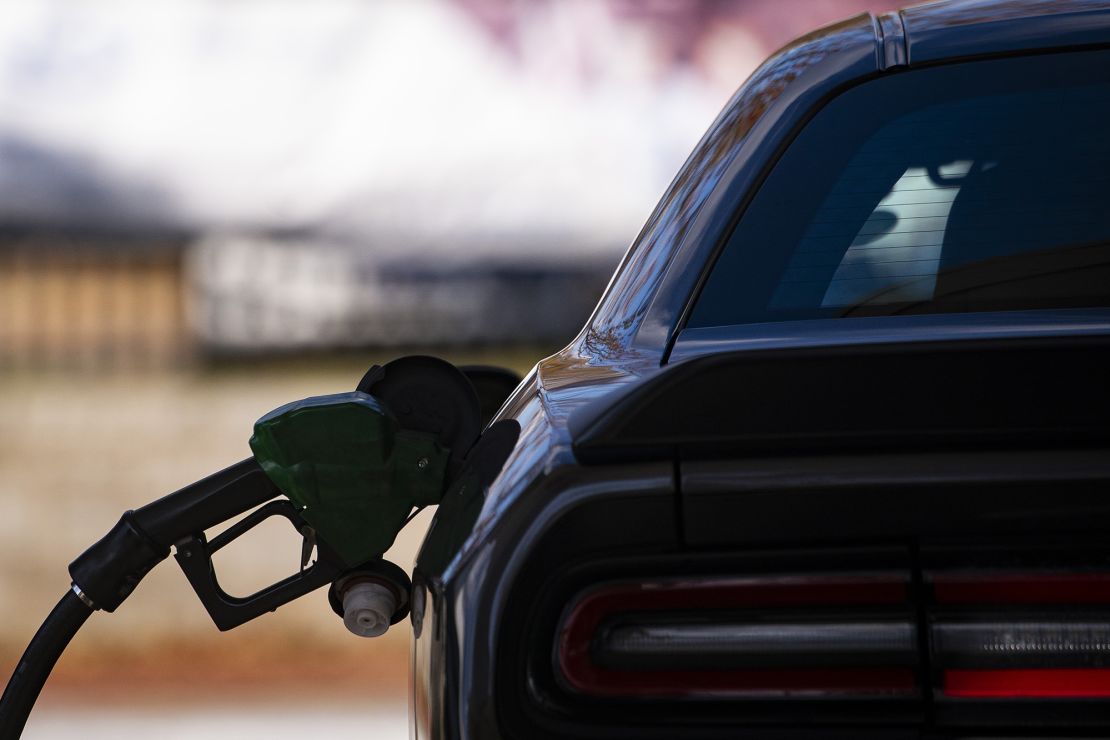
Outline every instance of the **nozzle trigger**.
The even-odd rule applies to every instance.
[[[200,600],[220,630],[228,630],[255,618],[331,582],[346,569],[342,561],[301,517],[298,508],[289,500],[276,500],[263,505],[209,541],[201,534],[187,537],[177,542],[175,557]],[[213,554],[265,520],[274,516],[286,517],[303,537],[300,571],[249,596],[239,597],[227,594],[219,585],[211,558]],[[316,561],[308,565],[314,548],[317,552]]]
[[[300,566],[300,572],[305,571],[308,566],[313,551],[316,547],[316,531],[309,525],[306,524],[300,527],[300,531],[303,537],[302,544]]]

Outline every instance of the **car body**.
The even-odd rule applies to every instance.
[[[737,320],[698,317],[746,301],[745,275],[764,279],[749,250],[738,257],[737,277],[713,277],[731,266],[730,245],[764,210],[777,218],[756,241],[799,230],[838,186],[836,136],[864,136],[991,95],[981,115],[1068,139],[1090,95],[1105,103],[1110,4],[1063,0],[1056,2],[938,2],[876,17],[862,15],[805,36],[775,54],[741,87],[703,138],[628,252],[587,326],[564,350],[540,362],[493,419],[513,429],[499,474],[480,490],[453,490],[432,523],[414,573],[414,733],[417,738],[957,737],[1048,736],[1110,730],[1109,621],[1102,616],[1110,604],[1108,371],[1110,334],[1104,242],[1048,288],[1009,254],[981,264],[1018,274],[1001,293],[916,293],[982,277],[930,257],[910,292],[883,282],[888,265],[869,262],[867,297],[849,304],[831,299],[846,256],[814,304]],[[1013,141],[988,156],[918,163],[886,181],[851,245],[887,246],[913,218],[939,218],[937,250],[949,249],[974,185],[979,201],[1001,192],[997,214],[1034,240],[1042,231],[1020,221],[1022,187],[1042,188],[1053,209],[1063,198],[1099,230],[1108,218],[1084,198],[1108,192],[1102,181],[1072,187],[1068,173],[1087,164],[1029,152],[1038,174],[1031,186],[1012,175]],[[892,196],[908,177],[945,203],[922,217]],[[930,118],[894,150],[897,157],[938,129],[937,147],[951,143]],[[779,278],[802,268],[775,245]],[[782,281],[766,307],[802,295]],[[961,146],[992,146],[991,142],[958,129]],[[1100,144],[1084,158],[1110,165]],[[1014,117],[1014,100],[1040,113]]]

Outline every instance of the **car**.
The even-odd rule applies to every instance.
[[[1105,736],[1110,729],[1110,138],[1110,3],[944,0],[878,16],[861,15],[801,37],[769,58],[739,89],[690,156],[624,258],[586,327],[565,349],[539,363],[503,403],[483,437],[494,450],[484,484],[452,488],[432,521],[413,574],[413,735],[420,740],[546,740],[550,738],[895,738]]]

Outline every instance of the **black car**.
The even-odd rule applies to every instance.
[[[1058,0],[1051,2],[938,2],[876,17],[863,15],[809,34],[776,53],[740,88],[689,158],[623,261],[588,325],[566,349],[539,363],[494,417],[520,424],[505,465],[490,485],[453,491],[438,511],[417,562],[413,603],[415,737],[424,740],[591,738],[855,738],[1107,736],[1110,723],[1110,3]]]

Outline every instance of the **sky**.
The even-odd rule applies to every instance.
[[[306,231],[372,244],[376,250],[513,250],[523,242],[587,251],[622,249],[637,231],[679,166],[732,91],[774,47],[795,34],[855,12],[869,3],[850,0],[690,2],[611,0],[515,3],[486,0],[430,0],[381,2],[277,0],[100,0],[94,3],[30,0],[8,6],[0,32],[0,220],[18,224],[174,228],[196,231]]]

